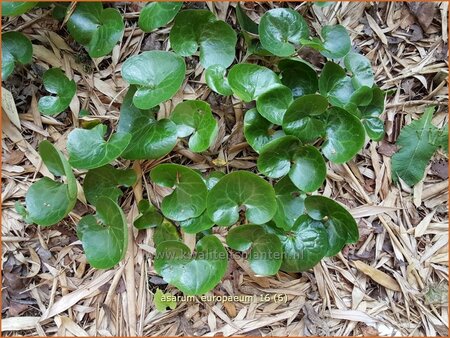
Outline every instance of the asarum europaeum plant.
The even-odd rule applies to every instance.
[[[237,35],[232,27],[207,10],[181,10],[182,3],[149,3],[142,10],[137,24],[147,33],[173,22],[169,35],[172,51],[146,51],[128,58],[121,67],[122,78],[130,84],[122,104],[117,129],[107,134],[107,125],[97,124],[71,130],[67,140],[68,159],[46,140],[40,143],[39,152],[45,165],[56,178],[45,177],[32,184],[26,195],[25,206],[16,206],[27,222],[45,226],[56,224],[67,216],[75,205],[78,196],[76,180],[71,167],[84,170],[84,196],[96,213],[82,217],[77,226],[77,232],[91,267],[108,269],[120,262],[127,250],[127,223],[120,205],[123,189],[137,183],[136,172],[130,169],[118,169],[111,165],[116,159],[138,160],[159,159],[170,153],[181,138],[193,152],[205,152],[213,145],[218,134],[218,124],[209,103],[199,100],[187,100],[176,105],[167,118],[157,119],[159,105],[173,97],[185,82],[186,65],[184,57],[196,56],[204,68],[207,85],[219,95],[233,96],[247,103],[254,102],[254,106],[245,113],[244,134],[249,146],[258,154],[257,165],[258,172],[234,171],[226,174],[220,171],[201,172],[178,164],[161,163],[151,170],[149,178],[152,184],[171,190],[157,207],[145,199],[138,202],[139,214],[133,222],[136,229],[152,229],[155,247],[154,268],[165,280],[188,295],[202,294],[214,289],[227,271],[228,249],[245,253],[251,268],[257,276],[273,275],[279,271],[298,272],[309,270],[323,258],[336,255],[347,243],[356,243],[359,237],[357,224],[348,211],[338,203],[317,193],[325,181],[328,161],[339,164],[351,160],[364,146],[367,137],[378,141],[384,136],[383,123],[379,116],[384,110],[385,95],[375,84],[371,64],[367,58],[352,51],[349,35],[343,26],[324,26],[319,37],[311,37],[307,22],[293,9],[280,8],[267,11],[256,25],[237,4],[236,14],[240,28],[239,34],[247,45],[246,60],[253,53],[266,60],[267,67],[251,62],[235,63]],[[91,57],[107,56],[121,38],[124,30],[123,18],[117,10],[103,7],[102,3],[78,3],[66,23],[71,36],[86,48]],[[59,69],[50,69],[44,74],[43,85],[52,95],[39,99],[39,110],[44,114],[57,114],[66,110],[76,91],[76,85]],[[11,75],[15,64],[31,63],[31,43],[21,33],[3,33],[3,78]],[[327,59],[320,70],[297,56],[298,49],[306,47],[315,49]],[[197,243],[193,252],[182,240],[182,233],[196,235]],[[230,227],[224,244],[214,234],[213,227]],[[28,10],[32,5],[3,4],[13,14]]]

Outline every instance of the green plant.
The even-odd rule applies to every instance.
[[[2,41],[1,45],[2,51],[2,79],[5,80],[11,75],[17,62],[22,65],[26,64],[31,63],[32,59],[32,45],[30,41],[26,36],[19,32],[7,32],[2,34]],[[4,4],[2,2],[2,7]]]
[[[117,130],[107,134],[107,126],[99,123],[70,131],[67,142],[69,161],[46,141],[42,142],[39,151],[44,162],[53,174],[65,177],[66,182],[57,182],[45,177],[31,186],[25,199],[26,207],[16,205],[27,221],[47,226],[56,223],[66,216],[74,206],[77,194],[76,182],[70,166],[88,170],[84,179],[84,196],[97,213],[82,217],[76,229],[91,267],[110,268],[123,258],[127,245],[127,224],[120,206],[121,187],[131,187],[138,181],[134,170],[114,168],[110,163],[117,159],[138,160],[160,159],[169,154],[178,142],[186,142],[193,152],[206,152],[214,144],[219,128],[211,107],[202,100],[186,100],[175,106],[167,118],[157,118],[160,104],[174,96],[185,82],[186,64],[183,57],[197,57],[204,68],[207,85],[220,95],[230,95],[254,106],[245,112],[243,132],[248,143],[258,155],[257,172],[243,171],[205,173],[179,164],[167,163],[152,165],[149,178],[152,183],[169,191],[158,205],[154,205],[146,198],[137,202],[139,213],[133,223],[137,229],[153,229],[153,239],[156,250],[154,268],[169,283],[190,295],[208,292],[220,282],[227,269],[227,249],[213,232],[214,226],[229,227],[225,243],[229,249],[244,252],[253,271],[259,275],[271,275],[279,271],[298,272],[310,269],[323,258],[335,255],[348,243],[355,243],[359,237],[357,224],[348,211],[338,203],[317,193],[326,179],[327,160],[338,164],[350,161],[364,146],[367,136],[377,141],[384,136],[383,123],[379,116],[383,113],[385,94],[375,85],[370,60],[352,51],[349,36],[343,26],[323,26],[320,37],[311,36],[307,23],[298,12],[286,8],[270,10],[263,15],[259,25],[252,21],[240,6],[235,6],[242,37],[247,45],[246,62],[234,64],[237,35],[232,27],[207,10],[181,10],[182,3],[149,3],[141,12],[138,24],[145,31],[152,31],[174,20],[169,39],[173,51],[148,51],[129,57],[122,65],[122,78],[130,84],[121,106]],[[69,33],[86,48],[92,58],[107,55],[120,39],[124,28],[123,21],[118,11],[98,4],[78,3],[68,22]],[[56,96],[40,99],[40,110],[47,114],[55,114],[67,108],[76,90],[75,83],[67,79],[60,69],[52,69],[44,74],[44,87]],[[321,70],[295,55],[305,46],[315,49],[327,59]],[[181,240],[189,234],[195,236],[195,248],[189,247]],[[257,54],[269,68],[249,61],[251,54]]]

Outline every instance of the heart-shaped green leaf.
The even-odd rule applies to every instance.
[[[261,116],[255,108],[249,110],[245,113],[244,122],[244,134],[247,141],[252,148],[258,153],[260,152],[264,145],[275,139],[279,137],[284,136],[284,132],[281,130],[276,131],[273,129],[274,125]]]
[[[315,141],[319,137],[323,135],[325,131],[324,127],[324,123],[319,115],[323,114],[326,110],[328,106],[328,101],[323,96],[315,94],[309,94],[299,97],[298,99],[294,100],[285,113],[283,121],[283,129],[286,134],[295,136],[303,142],[307,143]]]
[[[214,142],[217,136],[218,130],[218,126],[217,122],[213,116],[209,104],[203,101],[195,100],[189,100],[178,104],[172,112],[170,118],[177,126],[177,133],[178,137],[185,137],[190,136],[189,143],[189,148],[194,152],[201,152],[207,150]]]
[[[126,252],[128,235],[127,224],[123,211],[114,201],[107,197],[101,197],[97,200],[96,209],[96,214],[84,216],[79,222],[77,226],[77,237],[81,240],[88,262],[92,267],[100,269],[108,269],[113,267],[122,260]]]
[[[293,99],[292,93],[291,89],[283,85],[279,85],[274,87],[258,96],[256,100],[256,105],[259,113],[265,118],[274,124],[281,125],[283,121],[283,117],[287,109],[291,103]]]
[[[161,164],[152,169],[150,176],[152,181],[158,185],[174,189],[172,193],[164,198],[162,202],[161,209],[165,217],[177,221],[181,221],[200,216],[206,207],[207,187],[200,174],[184,166],[175,164]]]
[[[38,2],[24,2],[6,1],[2,1],[1,5],[2,9],[2,17],[16,16],[21,15],[27,12],[35,6]],[[5,79],[2,75],[3,80]],[[3,53],[3,49],[2,47],[2,51]]]
[[[328,118],[326,124],[325,133],[326,131],[325,141],[322,146],[322,153],[331,161],[335,163],[345,163],[351,159],[361,150],[364,145],[365,135],[364,127],[358,118],[344,110],[333,106],[328,112]]]
[[[179,222],[179,224],[184,233],[195,234],[211,228],[214,226],[214,222],[210,219],[205,210],[200,216],[188,219],[184,221]]]
[[[318,77],[316,72],[310,64],[303,60],[299,59],[294,59],[283,59],[278,63],[278,67],[281,72],[281,82],[292,90],[293,97],[297,98],[304,95],[317,93],[318,87]]]
[[[352,80],[346,73],[344,69],[338,65],[332,62],[327,62],[324,67],[322,71],[321,75],[319,79],[319,90],[322,95],[328,98],[328,99],[332,105],[340,107],[344,107],[350,100],[354,91]]]
[[[338,25],[332,26],[324,26],[321,31],[321,35],[323,40],[323,49],[319,52],[326,57],[332,59],[336,59],[341,58],[345,56],[349,53],[351,46],[351,41],[347,31],[344,26]]]
[[[46,90],[52,94],[57,96],[47,96],[41,97],[38,103],[38,110],[45,115],[54,115],[60,113],[66,109],[69,105],[76,92],[76,85],[74,81],[67,78],[61,69],[57,68],[53,68],[46,71],[43,76],[43,83]]]
[[[119,198],[123,195],[123,191],[117,187],[122,186],[129,187],[135,184],[137,177],[134,170],[130,169],[123,170],[117,169],[110,165],[106,165],[101,167],[88,171],[84,180],[84,193],[87,200],[90,204],[95,205],[100,197],[108,197],[117,203]]]
[[[235,31],[229,25],[223,21],[217,20],[211,12],[206,10],[186,10],[179,13],[176,17],[170,33],[170,43],[175,52],[183,56],[192,56],[200,47],[200,62],[205,69],[214,65],[220,65],[225,68],[231,65],[235,56],[235,49],[237,38]]]
[[[226,73],[226,69],[220,65],[213,65],[206,69],[205,73],[205,77],[207,85],[215,92],[224,96],[228,96],[234,94],[230,87],[227,78],[225,77]]]
[[[248,251],[248,258],[251,269],[255,272],[255,274],[264,276],[276,274],[281,266],[282,260],[282,246],[280,240],[276,235],[268,233],[261,226],[253,224],[247,224],[234,227],[228,232],[226,240],[229,247],[238,251]]]
[[[175,17],[182,6],[184,2],[149,2],[141,11],[139,17],[138,24],[141,29],[145,32],[150,32],[165,25],[171,21]]]
[[[127,133],[131,134],[131,140],[124,152],[122,153],[122,157],[133,160],[140,159],[154,159],[162,157],[169,153],[174,147],[177,141],[177,127],[173,122],[167,119],[156,121],[154,115],[154,110],[149,109],[145,110],[139,109],[134,106],[132,102],[133,97],[136,91],[136,87],[130,86],[121,107],[120,119],[118,124],[117,133]]]
[[[92,58],[96,58],[104,56],[110,53],[114,47],[121,39],[125,28],[122,16],[118,10],[113,8],[109,8],[103,9],[102,2],[79,2],[67,22],[67,27],[69,32],[74,39],[85,47]]]
[[[131,139],[131,134],[120,132],[112,134],[107,141],[104,139],[107,129],[107,125],[100,124],[91,129],[85,129],[77,128],[69,133],[67,141],[67,148],[69,155],[69,162],[73,167],[83,169],[91,169],[100,167],[111,162],[121,155],[128,145]]]
[[[228,77],[229,84],[235,95],[244,101],[249,102],[256,99],[260,95],[274,87],[280,85],[281,83],[278,75],[268,68],[252,64],[244,64],[236,64],[230,69]]]
[[[148,51],[135,56],[130,57],[122,64],[122,75],[125,81],[138,87],[133,96],[133,104],[140,109],[148,109],[156,106],[172,97],[179,89],[183,83],[186,69],[185,63],[183,58],[171,52],[163,51]]]
[[[39,152],[44,163],[48,164],[48,169],[56,176],[66,176],[67,184],[55,181],[47,177],[43,178],[31,185],[27,192],[25,197],[26,207],[29,219],[35,223],[42,226],[49,226],[55,224],[68,215],[75,205],[77,197],[77,189],[76,180],[71,168],[65,157],[49,142],[45,140],[39,144]]]
[[[336,202],[331,199],[321,196],[308,196],[305,200],[305,209],[307,214],[314,220],[322,222],[324,225],[328,234],[328,251],[326,252],[326,256],[334,256],[342,249],[345,244],[350,243],[354,243],[358,241],[359,237],[358,227],[354,219],[346,209]]]
[[[344,61],[345,67],[353,74],[352,81],[353,85],[356,89],[362,86],[372,87],[374,83],[374,76],[371,65],[370,61],[364,56],[357,53],[352,52],[345,55]]]
[[[264,48],[275,55],[280,56],[288,56],[294,54],[295,50],[295,45],[299,45],[301,40],[308,37],[309,31],[307,23],[299,13],[289,8],[277,8],[267,11],[262,17],[259,26],[259,34],[261,42]]]
[[[252,172],[237,171],[225,175],[211,190],[208,195],[207,202],[207,211],[208,215],[217,225],[228,226],[236,223],[239,218],[239,211],[243,208],[248,221],[257,224],[261,224],[267,222],[272,218],[276,211],[276,202],[274,190],[270,184]]]
[[[275,184],[274,189],[275,190],[278,208],[276,213],[273,218],[273,220],[276,226],[287,231],[291,229],[298,217],[304,213],[304,200],[306,195],[301,193],[301,192],[292,182],[287,175]]]
[[[32,59],[32,45],[30,41],[26,36],[21,33],[17,32],[7,32],[2,34],[1,48],[2,52],[2,80],[6,80],[10,76],[13,71],[16,63],[22,64],[26,64],[31,63]],[[4,6],[6,2],[2,2],[2,6]]]
[[[283,249],[283,261],[280,269],[287,272],[300,272],[308,270],[315,266],[326,254],[329,250],[328,235],[326,230],[322,223],[311,218],[307,215],[302,215],[296,221],[290,231],[285,233],[279,230],[276,232],[280,239]]]
[[[155,269],[164,279],[168,283],[173,285],[187,295],[196,295],[203,294],[213,289],[220,281],[226,272],[228,259],[226,251],[219,239],[211,234],[202,238],[197,244],[195,250],[195,255],[193,258],[188,247],[184,244],[178,241],[167,241],[162,243],[157,246],[154,264]]]
[[[363,107],[359,107],[361,114],[363,124],[369,137],[373,140],[377,141],[381,140],[384,136],[384,122],[377,117],[384,111],[385,93],[378,87],[374,86],[372,89],[372,98],[371,102],[367,105]]]
[[[373,92],[372,88],[365,86],[361,86],[353,92],[350,98],[350,104],[353,104],[360,107],[367,106],[372,100],[373,96]]]
[[[180,236],[177,229],[172,223],[165,219],[164,218],[163,222],[154,229],[153,240],[155,247],[157,247],[162,243],[168,241],[178,241],[180,240]]]
[[[258,170],[264,174],[272,178],[278,178],[288,174],[291,180],[297,187],[303,191],[310,192],[317,190],[322,184],[326,175],[326,168],[324,159],[318,150],[314,147],[309,145],[301,146],[300,140],[294,136],[284,136],[272,141],[263,147],[257,162]]]
[[[147,200],[141,200],[138,204],[138,209],[141,215],[133,222],[134,226],[138,229],[144,229],[153,228],[161,225],[163,221],[163,217],[151,203]]]

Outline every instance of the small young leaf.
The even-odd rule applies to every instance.
[[[27,12],[34,7],[35,7],[38,2],[24,2],[6,1],[2,1],[1,5],[2,7],[2,17],[6,17],[15,16],[21,15]],[[3,80],[5,79],[2,75]],[[2,51],[3,53],[3,49],[2,47]]]
[[[67,22],[67,27],[70,34],[76,41],[84,46],[92,58],[98,58],[109,54],[122,37],[125,28],[122,16],[118,10],[113,8],[109,8],[103,9],[102,2],[79,2]]]
[[[324,26],[321,31],[323,42],[323,48],[320,52],[322,55],[330,59],[336,59],[341,58],[347,55],[351,48],[351,41],[347,31],[344,26],[338,25],[333,26]]]
[[[264,145],[275,139],[279,137],[284,136],[284,132],[281,130],[276,131],[273,129],[274,125],[261,116],[255,108],[249,110],[245,113],[244,122],[244,134],[247,141],[252,148],[258,153],[260,152]]]
[[[44,226],[49,226],[55,224],[68,215],[75,205],[77,197],[77,189],[76,180],[69,164],[63,155],[49,142],[45,140],[39,144],[39,152],[44,163],[48,163],[48,169],[54,174],[60,176],[64,175],[67,180],[67,184],[54,181],[47,177],[43,178],[31,185],[26,194],[25,199],[27,212],[30,220],[39,225]]]
[[[228,80],[225,76],[226,72],[226,69],[220,65],[214,65],[207,68],[205,72],[205,76],[206,82],[209,88],[211,88],[215,92],[224,96],[228,96],[234,94],[229,85]]]
[[[15,64],[18,63],[24,65],[32,62],[32,45],[30,41],[26,36],[19,32],[7,32],[2,34],[1,51],[2,49],[2,80],[6,80],[10,76],[14,70]],[[2,2],[2,6],[5,6],[6,2]]]
[[[163,278],[168,283],[173,285],[187,295],[196,295],[203,294],[213,289],[220,281],[224,275],[227,269],[227,252],[218,238],[212,235],[209,235],[202,238],[196,245],[196,253],[193,258],[190,251],[186,245],[178,241],[166,241],[159,244],[156,249],[156,254],[154,262],[155,269]]]
[[[169,153],[174,147],[177,141],[177,127],[173,122],[167,119],[156,121],[154,115],[154,110],[149,109],[145,110],[139,109],[133,105],[132,100],[136,90],[136,86],[130,86],[122,104],[121,109],[120,117],[117,130],[118,133],[127,133],[131,134],[131,140],[121,156],[127,159],[133,160],[140,159],[154,159],[162,157]]]
[[[134,226],[138,229],[144,229],[153,228],[161,225],[163,221],[163,217],[151,203],[147,200],[141,200],[138,204],[138,209],[141,215],[133,222]]]
[[[174,309],[175,309],[177,304],[175,300],[173,300],[174,296],[173,296],[169,293],[164,293],[158,288],[155,293],[154,298],[154,303],[157,310],[157,311],[162,312],[166,311],[168,307],[169,308],[173,310]],[[170,298],[170,301],[165,299]]]
[[[179,241],[180,239],[177,229],[172,223],[167,220],[164,219],[163,222],[154,229],[153,240],[155,247],[157,247],[162,243],[168,241]]]
[[[345,67],[353,74],[352,81],[353,85],[356,89],[362,86],[372,87],[374,83],[374,76],[371,65],[370,61],[364,56],[357,53],[352,52],[345,55],[344,61]]]
[[[185,63],[183,58],[171,52],[163,51],[147,51],[135,56],[130,57],[122,64],[122,75],[125,81],[138,87],[133,97],[133,104],[140,109],[148,109],[156,106],[172,97],[180,88],[184,80],[186,68]]]
[[[235,46],[237,41],[237,37],[235,32],[228,24],[221,20],[217,20],[211,12],[206,10],[186,10],[180,12],[176,17],[170,33],[170,43],[175,52],[183,56],[192,56],[200,47],[200,62],[205,69],[214,65],[220,65],[225,68],[231,65],[235,56]]]
[[[326,131],[325,141],[322,146],[322,153],[331,161],[338,164],[347,162],[355,156],[364,146],[365,134],[364,127],[358,118],[344,110],[333,106],[328,112],[328,119],[326,123],[325,133]]]
[[[150,32],[167,24],[175,17],[182,6],[184,2],[149,2],[141,11],[139,17],[138,24],[141,29],[145,32]]]
[[[291,9],[285,8],[278,8],[267,11],[262,17],[259,26],[259,33],[261,42],[264,48],[275,55],[280,56],[288,56],[294,54],[295,50],[295,45],[299,45],[301,39],[308,37],[309,31],[307,23],[299,13]]]
[[[249,250],[248,258],[251,269],[258,275],[265,276],[277,274],[282,262],[282,246],[280,240],[276,235],[267,233],[265,231],[261,226],[253,224],[246,224],[234,227],[228,232],[226,240],[229,247],[235,250],[241,251],[245,251]]]
[[[312,142],[325,133],[324,122],[318,116],[324,113],[328,106],[328,101],[323,96],[315,94],[309,94],[300,97],[292,102],[285,114],[283,120],[283,129],[286,134],[295,136],[305,143]]]
[[[279,85],[274,87],[258,96],[256,100],[256,105],[259,113],[265,118],[271,122],[278,125],[282,124],[284,114],[291,103],[293,99],[292,93],[291,89],[283,85]]]
[[[162,200],[161,210],[165,217],[177,221],[184,221],[188,219],[200,216],[206,208],[207,187],[200,174],[184,166],[175,164],[161,164],[152,169],[150,176],[152,181],[159,185],[170,188],[174,188],[173,192]]]
[[[317,93],[318,87],[318,78],[317,74],[311,65],[305,61],[300,59],[295,59],[291,58],[282,60],[278,63],[278,67],[281,72],[281,82],[292,90],[293,97],[297,98],[304,95]]]
[[[306,196],[294,185],[287,175],[275,184],[274,188],[276,196],[278,208],[276,213],[273,218],[273,220],[276,226],[287,231],[291,229],[298,218],[304,211],[304,200]]]
[[[362,122],[365,128],[367,134],[371,139],[375,141],[379,141],[383,139],[384,135],[384,121],[377,117],[367,117],[369,118],[365,118]]]
[[[251,19],[250,19],[242,8],[239,3],[237,3],[236,10],[236,17],[240,26],[242,30],[249,32],[255,35],[258,35],[258,24],[256,23]]]
[[[392,177],[395,182],[400,178],[412,187],[424,177],[425,169],[438,146],[432,142],[432,135],[436,133],[438,129],[431,123],[434,107],[428,107],[425,111],[422,117],[418,120],[414,121],[402,129],[396,143],[401,149],[392,156]]]
[[[326,256],[334,256],[342,249],[345,244],[350,243],[354,243],[358,241],[359,237],[358,227],[354,219],[346,209],[336,202],[331,199],[321,196],[308,196],[305,200],[305,209],[308,216],[315,220],[323,223],[328,234],[328,251],[326,252]]]
[[[69,162],[73,167],[83,169],[91,169],[100,167],[111,162],[121,155],[128,145],[131,139],[131,134],[121,132],[115,133],[106,142],[104,138],[107,130],[107,125],[100,124],[91,129],[86,129],[76,128],[69,133],[67,141],[67,148],[69,155]]]
[[[77,228],[77,236],[81,241],[88,261],[91,266],[98,269],[108,269],[114,267],[124,256],[126,252],[128,242],[127,241],[128,236],[127,223],[123,211],[114,201],[107,197],[101,197],[97,200],[96,209],[96,214],[84,216],[79,222]]]
[[[122,170],[114,168],[110,164],[88,171],[84,180],[84,193],[87,200],[90,204],[95,205],[100,197],[107,197],[117,203],[119,198],[123,195],[123,191],[117,187],[122,186],[129,187],[135,184],[137,177],[135,171],[131,169]]]
[[[281,84],[278,75],[268,68],[252,64],[236,64],[230,69],[228,77],[229,84],[235,95],[244,101],[249,102],[256,99],[259,96],[272,88]]]
[[[41,97],[38,103],[38,110],[45,115],[54,115],[60,113],[66,109],[69,105],[76,92],[76,85],[74,81],[67,78],[61,69],[57,68],[53,68],[46,71],[43,76],[43,83],[46,90],[52,94],[56,94],[56,96],[47,96]]]
[[[377,117],[384,111],[385,93],[378,87],[374,86],[372,89],[372,100],[367,106],[359,107],[361,113],[362,121],[367,133],[372,140],[377,141],[381,140],[384,136],[384,122]]]
[[[207,150],[214,142],[217,136],[218,130],[218,126],[217,122],[213,116],[209,104],[203,101],[195,100],[189,100],[178,104],[172,112],[170,118],[177,126],[178,137],[185,137],[190,136],[189,143],[189,148],[194,152],[201,152]]]
[[[267,222],[272,218],[276,211],[276,202],[274,190],[270,184],[255,174],[243,171],[235,171],[224,176],[210,191],[207,198],[207,211],[208,215],[217,225],[226,226],[234,224],[238,221],[240,208],[244,208],[246,217],[248,221],[256,224],[261,224]]]

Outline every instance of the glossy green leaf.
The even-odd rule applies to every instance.
[[[104,138],[107,131],[107,125],[100,124],[91,129],[86,129],[76,128],[69,133],[67,141],[67,148],[69,155],[69,162],[73,167],[83,169],[91,169],[100,167],[111,162],[121,155],[128,145],[131,139],[131,135],[129,133],[119,132],[112,134],[107,141]]]
[[[369,137],[373,140],[377,141],[381,140],[384,136],[384,121],[383,121],[377,117],[382,114],[384,110],[385,93],[378,87],[374,86],[372,89],[372,97],[371,102],[367,105],[359,108],[361,114],[362,122],[364,126]]]
[[[283,59],[278,63],[278,67],[281,72],[281,82],[292,90],[293,97],[297,98],[304,95],[311,94],[315,94],[318,89],[318,77],[316,72],[310,64],[300,59]]]
[[[154,303],[157,310],[157,311],[162,312],[166,311],[168,307],[169,308],[173,310],[175,309],[177,304],[175,299],[177,298],[169,293],[164,293],[158,288],[155,293],[154,298]]]
[[[220,180],[226,174],[220,171],[213,171],[209,173],[208,177],[204,178],[205,183],[207,187],[208,191],[212,189]]]
[[[345,56],[344,61],[345,66],[352,74],[352,82],[354,87],[358,88],[362,86],[372,87],[374,83],[374,76],[371,65],[370,61],[364,56],[354,52],[350,52]]]
[[[373,98],[373,92],[372,88],[365,86],[361,86],[353,92],[350,98],[350,104],[353,104],[357,106],[362,107],[366,106],[370,104]]]
[[[77,237],[81,240],[86,257],[90,265],[95,268],[102,269],[108,269],[113,267],[122,260],[125,255],[128,243],[127,240],[128,236],[127,223],[123,211],[114,201],[107,197],[101,197],[97,200],[96,209],[96,214],[84,216],[79,222],[77,226]]]
[[[170,118],[177,126],[177,133],[178,137],[185,137],[190,136],[189,143],[189,148],[194,152],[201,152],[207,150],[214,142],[217,136],[218,130],[218,126],[217,122],[213,116],[209,104],[203,101],[195,100],[189,100],[178,104],[172,112]]]
[[[328,251],[326,252],[326,256],[334,256],[342,249],[345,244],[358,242],[359,234],[358,227],[354,219],[346,209],[336,202],[323,196],[308,196],[305,200],[305,208],[306,212],[311,218],[324,224],[328,234]]]
[[[177,127],[173,122],[167,119],[156,121],[154,115],[154,110],[149,109],[145,110],[139,109],[134,106],[132,102],[133,97],[136,91],[136,87],[131,86],[126,95],[122,104],[121,109],[120,118],[117,130],[118,133],[127,133],[131,134],[131,140],[121,156],[125,158],[134,160],[139,159],[156,159],[164,156],[170,152],[174,147],[177,141]]]
[[[265,118],[274,124],[281,125],[283,121],[283,117],[286,111],[291,103],[293,99],[292,92],[290,88],[283,85],[278,85],[263,93],[256,98],[256,105],[259,113]]]
[[[319,137],[323,135],[325,131],[324,123],[319,115],[322,115],[326,110],[328,106],[328,101],[323,96],[315,94],[308,94],[300,97],[292,102],[285,114],[283,120],[283,129],[286,134],[295,136],[303,142],[307,143],[315,141]]]
[[[300,272],[308,270],[312,268],[325,256],[329,249],[328,236],[327,232],[322,223],[314,220],[306,215],[303,215],[298,218],[289,232],[285,233],[279,232],[278,235],[282,244],[283,250],[283,261],[281,267],[281,271],[292,272]]]
[[[240,26],[242,30],[249,32],[255,35],[258,35],[258,24],[256,23],[251,19],[250,19],[242,8],[239,3],[237,3],[236,8],[236,17]]]
[[[255,108],[249,110],[245,113],[244,122],[244,134],[247,141],[252,148],[258,153],[260,152],[264,145],[275,139],[279,137],[284,136],[284,132],[281,130],[276,131],[272,128],[275,126],[270,122],[261,116]]]
[[[162,243],[168,241],[179,241],[180,239],[177,229],[172,223],[167,220],[163,220],[163,222],[154,229],[153,240],[155,247],[157,247]]]
[[[291,162],[293,154],[300,148],[301,144],[300,140],[297,137],[288,135],[276,139],[265,145],[262,149],[258,158],[257,163],[258,170],[265,175],[272,178],[279,178],[288,174],[291,168]]]
[[[137,177],[135,171],[131,169],[119,170],[108,164],[104,166],[88,171],[84,180],[84,193],[87,200],[90,204],[95,205],[100,197],[107,197],[117,203],[119,198],[123,195],[123,191],[117,187],[122,186],[129,187],[135,184]]]
[[[184,80],[186,68],[185,63],[183,58],[171,52],[154,50],[156,51],[147,51],[135,56],[130,57],[122,64],[122,77],[129,83],[138,87],[133,96],[133,104],[140,109],[148,109],[156,106],[172,97],[180,88]]]
[[[27,12],[34,7],[35,7],[38,2],[24,2],[6,1],[2,1],[1,5],[2,7],[2,17],[16,16],[21,15]]]
[[[206,69],[205,73],[205,77],[207,85],[215,92],[222,95],[227,96],[234,94],[229,85],[228,80],[225,76],[226,74],[226,69],[220,65],[213,65]]]
[[[253,224],[246,224],[233,227],[228,233],[226,239],[228,246],[234,250],[243,251],[248,251],[248,259],[251,269],[258,275],[264,276],[276,274],[281,266],[282,260],[282,246],[280,240],[276,235],[267,233],[265,231],[261,226]]]
[[[262,17],[259,26],[259,34],[261,42],[264,48],[275,55],[280,56],[288,56],[294,54],[295,50],[295,46],[300,44],[300,39],[308,37],[309,31],[307,23],[299,13],[291,9],[285,8],[278,8],[267,11]]]
[[[12,73],[14,69],[16,63],[23,64],[21,65],[31,63],[32,59],[32,45],[30,41],[26,36],[19,32],[7,32],[2,34],[1,51],[2,49],[2,80],[6,80]],[[4,6],[6,2],[2,2],[2,6]]]
[[[431,123],[434,107],[428,107],[425,111],[422,117],[418,120],[414,121],[402,129],[396,143],[400,148],[398,152],[393,155],[391,160],[392,168],[392,178],[396,183],[400,177],[408,185],[412,186],[419,182],[424,176],[426,167],[434,153],[438,147],[433,141],[434,137],[437,133],[438,129]]]
[[[212,235],[209,235],[202,238],[197,244],[195,250],[195,255],[193,258],[188,247],[183,243],[176,241],[167,241],[158,245],[154,263],[155,270],[163,277],[166,282],[176,287],[187,295],[196,295],[203,294],[213,289],[220,281],[226,272],[228,259],[226,251],[218,238]]]
[[[161,210],[165,217],[177,221],[184,221],[188,219],[200,216],[206,208],[207,187],[200,174],[184,166],[175,164],[161,164],[152,169],[150,176],[152,181],[157,184],[166,187],[174,189],[172,193],[164,198],[161,206]]]
[[[133,223],[137,229],[144,229],[153,228],[161,225],[163,221],[163,217],[151,203],[147,200],[141,200],[138,204],[138,209],[140,214]]]
[[[273,217],[276,211],[276,202],[274,190],[270,184],[261,178],[251,172],[239,171],[235,171],[224,176],[210,191],[207,198],[207,211],[208,215],[217,225],[228,226],[236,223],[239,218],[239,211],[244,209],[247,220],[252,223],[261,224],[267,222]]]
[[[365,119],[362,122],[365,128],[367,134],[371,139],[375,141],[379,141],[383,139],[385,131],[384,130],[384,121],[377,117],[369,117]]]
[[[220,65],[225,68],[231,65],[235,56],[235,49],[237,38],[235,31],[229,25],[223,21],[217,20],[213,14],[206,10],[186,10],[180,12],[176,17],[170,33],[170,43],[175,52],[183,56],[190,56],[197,52],[200,48],[200,62],[205,69],[214,65]]]
[[[306,196],[294,185],[287,175],[275,184],[274,188],[276,196],[278,208],[276,213],[273,218],[275,225],[280,228],[286,230],[290,230],[293,226],[295,222],[304,212],[304,200]]]
[[[335,106],[342,107],[349,103],[354,91],[352,80],[346,73],[344,69],[338,65],[332,62],[327,62],[324,67],[322,71],[321,75],[319,79],[319,90],[322,95],[328,98],[330,103]]]
[[[138,26],[145,32],[150,32],[156,29],[164,26],[170,22],[175,17],[182,6],[184,2],[150,2],[142,9],[139,15]]]
[[[45,140],[39,144],[39,153],[45,164],[48,164],[48,169],[54,174],[58,176],[66,176],[67,184],[55,181],[47,177],[45,177],[32,184],[28,190],[25,197],[26,207],[29,219],[35,223],[42,226],[49,226],[55,224],[68,215],[75,205],[77,197],[77,191],[76,180],[71,168],[65,157],[49,142]]]
[[[354,157],[364,146],[365,134],[364,126],[357,117],[340,108],[333,107],[328,112],[328,118],[326,124],[325,133],[326,131],[325,141],[322,146],[322,153],[331,161],[335,163],[345,163]]]
[[[179,222],[179,224],[184,233],[195,234],[211,228],[214,226],[214,222],[210,219],[205,210],[200,216],[192,218]]]
[[[252,64],[244,64],[236,64],[230,69],[228,77],[229,84],[235,95],[244,101],[247,102],[254,100],[263,93],[281,84],[278,75],[268,68]]]
[[[67,22],[67,27],[69,32],[74,39],[85,47],[92,58],[96,58],[104,56],[110,53],[114,47],[121,39],[125,28],[122,16],[118,10],[113,8],[109,8],[103,9],[102,2],[78,2],[75,9]]]
[[[323,40],[323,50],[320,51],[322,55],[328,58],[333,59],[341,58],[347,55],[351,48],[351,41],[349,35],[347,31],[344,26],[338,25],[332,26],[324,26],[321,31],[321,35]]]
[[[43,78],[43,83],[46,90],[56,96],[44,96],[39,99],[38,106],[39,111],[45,115],[54,115],[60,113],[66,109],[69,105],[76,92],[76,85],[74,81],[67,78],[61,69],[57,68],[51,68],[44,73]]]

